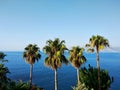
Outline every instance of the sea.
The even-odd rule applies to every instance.
[[[10,51],[8,52],[4,52],[7,56],[4,58],[8,60],[5,64],[9,69],[11,73],[7,75],[9,76],[8,77],[12,79],[17,81],[21,80],[25,82],[28,82],[29,80],[29,75],[30,65],[27,63],[26,63],[24,58],[22,57],[23,53],[23,52],[14,51]],[[46,67],[44,64],[44,60],[47,55],[46,56],[43,52],[39,53],[42,55],[41,59],[33,65],[33,84],[34,84],[40,87],[44,88],[44,90],[54,90],[54,71],[50,68]],[[120,90],[120,53],[116,52],[103,52],[101,53],[100,54],[100,65],[102,69],[106,69],[109,73],[112,78],[112,76],[114,77],[114,81],[111,85],[110,90]],[[73,88],[76,84],[77,80],[76,70],[71,64],[65,65],[63,64],[61,68],[58,69],[58,89],[61,90],[72,90],[72,86]],[[89,53],[84,53],[84,55],[87,59],[87,62],[81,66],[84,67],[88,67],[88,63],[89,64],[92,66],[96,67],[96,55],[94,52],[93,54]],[[65,55],[68,59],[68,54],[66,51]]]

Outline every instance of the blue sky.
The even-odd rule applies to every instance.
[[[83,46],[87,43],[88,43],[89,39],[92,35],[101,35],[108,39],[110,43],[111,47],[116,48],[116,49],[120,47],[120,40],[119,42],[120,36],[120,1],[118,0],[0,0],[0,49],[1,51],[24,50],[24,47],[30,43],[36,44],[41,48],[43,47],[48,39],[53,39],[57,37],[61,39],[66,41],[66,45],[69,47],[76,46],[76,45]]]

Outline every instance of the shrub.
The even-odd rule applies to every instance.
[[[93,88],[95,90],[99,89],[98,88],[98,69],[96,68],[94,68],[89,65],[89,67],[87,70],[84,66],[84,68],[81,68],[80,73],[80,79],[81,83],[85,83],[85,84],[88,89],[89,90],[91,90]],[[100,78],[101,90],[107,90],[110,86],[113,81],[112,79],[113,79],[113,76],[111,80],[110,76],[107,70],[101,69],[100,72]]]
[[[74,87],[73,86],[73,90],[88,90],[88,89],[85,85],[85,84],[80,83],[78,84]]]

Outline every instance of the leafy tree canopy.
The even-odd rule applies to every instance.
[[[88,69],[84,67],[85,68],[81,68],[80,73],[80,81],[85,84],[88,89],[91,90],[93,88],[95,90],[99,89],[98,88],[98,78],[97,80],[98,76],[98,69],[93,67],[89,65],[89,68]],[[103,69],[101,69],[100,71],[100,75],[101,81],[100,79],[101,86],[101,90],[107,90],[110,86],[113,81],[113,76],[111,80],[111,78],[108,72],[109,71],[107,71]]]

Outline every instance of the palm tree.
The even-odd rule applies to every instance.
[[[2,52],[0,52],[0,61],[2,62],[6,62],[9,61],[4,59],[5,57],[7,55]]]
[[[57,81],[58,83],[57,76],[57,69],[62,66],[62,62],[63,63],[67,64],[68,62],[65,56],[64,55],[64,51],[67,50],[67,49],[64,43],[66,42],[64,40],[60,41],[59,38],[56,38],[54,41],[50,40],[49,39],[46,43],[47,45],[43,48],[44,52],[49,56],[45,58],[45,64],[48,68],[49,67],[53,69],[55,73],[54,72],[55,76],[55,90],[58,90],[58,86]]]
[[[78,83],[79,85],[80,81],[79,76],[80,78],[79,73],[79,69],[82,64],[86,62],[86,59],[84,55],[83,54],[84,48],[81,48],[78,46],[74,47],[72,47],[72,48],[69,52],[70,54],[69,59],[71,63],[77,70],[77,75]]]
[[[5,81],[6,82],[8,80],[7,75],[7,73],[10,73],[8,68],[3,65],[5,64],[0,64],[0,82],[3,81],[1,82]]]
[[[5,64],[0,64],[0,90],[8,90],[8,85],[10,80],[7,76],[8,73],[10,73],[8,68],[3,65]]]
[[[10,73],[8,68],[4,66],[3,62],[4,62],[8,61],[4,59],[6,55],[2,52],[0,52],[0,63],[1,61],[0,66],[0,90],[7,89],[7,84],[10,80],[7,76],[8,73]]]
[[[26,62],[30,64],[30,89],[32,85],[32,78],[33,64],[36,62],[34,61],[38,61],[41,57],[40,53],[38,52],[40,51],[39,48],[40,47],[37,47],[36,43],[35,45],[29,44],[26,48],[25,46],[25,50],[23,54],[23,57],[26,58]]]
[[[93,52],[94,52],[94,47],[96,50],[96,59],[98,71],[98,83],[99,85],[98,90],[101,90],[100,81],[100,69],[99,56],[99,51],[104,49],[105,47],[109,47],[109,41],[102,36],[99,35],[95,36],[93,35],[89,40],[89,44],[86,44],[86,47],[88,47],[88,51]]]

